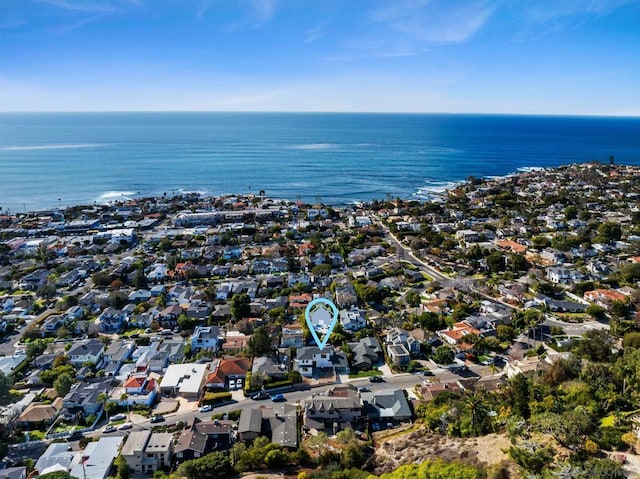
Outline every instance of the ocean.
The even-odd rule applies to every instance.
[[[607,162],[612,154],[617,163],[640,164],[640,118],[417,114],[244,113],[175,113],[0,113],[0,207],[13,212],[82,204],[102,203],[143,196],[196,192],[211,195],[266,192],[267,196],[339,205],[392,197],[425,199],[470,177],[504,176],[526,169],[597,160]]]

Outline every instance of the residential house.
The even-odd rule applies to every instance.
[[[419,354],[421,348],[419,339],[417,339],[410,333],[403,329],[397,327],[392,329],[387,333],[386,340],[387,344],[399,345],[403,345],[412,357]]]
[[[192,416],[186,421],[185,426],[180,435],[176,443],[174,451],[177,461],[180,462],[198,458],[213,451],[223,450],[227,449],[231,446],[233,437],[232,430],[233,421],[222,421],[218,420],[208,421],[204,421]]]
[[[546,276],[549,281],[556,284],[566,285],[570,285],[583,280],[585,276],[575,269],[560,267],[549,267],[546,271]]]
[[[365,392],[361,393],[362,405],[363,414],[367,416],[370,420],[396,424],[400,422],[411,420],[413,416],[403,390],[399,389],[384,389],[386,390],[371,392]]]
[[[130,293],[128,297],[129,302],[134,304],[138,304],[143,302],[147,302],[151,299],[152,295],[151,291],[147,290],[137,290]]]
[[[191,338],[191,348],[194,353],[202,349],[206,349],[211,351],[214,353],[218,351],[221,339],[219,336],[219,330],[217,326],[197,326]]]
[[[335,374],[343,374],[348,373],[348,361],[345,354],[331,346],[327,346],[322,349],[315,346],[307,346],[296,350],[295,366],[301,375],[307,377],[323,377]]]
[[[180,396],[192,400],[198,399],[206,379],[206,373],[208,368],[206,364],[190,363],[169,365],[160,384],[160,389],[163,396]]]
[[[274,356],[262,356],[254,358],[252,366],[252,375],[259,375],[265,378],[269,378],[272,380],[279,380],[287,378],[289,371],[289,364]]]
[[[44,451],[35,464],[34,469],[38,471],[38,475],[43,475],[51,472],[60,471],[68,471],[71,469],[73,461],[77,458],[77,452],[71,451],[67,443],[53,443],[48,445],[47,449]]]
[[[508,378],[511,378],[520,374],[528,378],[543,374],[549,367],[549,364],[545,362],[535,355],[531,357],[527,357],[521,360],[507,361],[504,370]]]
[[[48,404],[33,402],[27,406],[24,410],[18,417],[16,421],[23,429],[38,429],[50,425],[59,415],[63,407],[63,399],[58,397],[52,403]]]
[[[252,441],[260,436],[265,436],[269,438],[272,443],[277,444],[290,449],[294,449],[298,447],[297,409],[295,405],[284,403],[280,403],[249,409],[243,409],[240,416],[238,431],[238,436],[241,441],[247,442]]]
[[[119,452],[124,440],[123,436],[114,436],[108,437],[102,437],[97,441],[88,443],[82,453],[81,462],[74,464],[70,472],[71,477],[91,479],[106,479],[109,477],[113,463]]]
[[[77,368],[82,367],[86,362],[94,365],[98,368],[101,366],[105,347],[103,343],[96,339],[91,339],[86,341],[72,343],[72,347],[66,353],[69,359],[70,364]]]
[[[357,304],[358,300],[357,294],[354,287],[351,283],[347,282],[341,286],[336,287],[335,292],[335,299],[336,305],[343,308],[355,306]]]
[[[246,335],[240,332],[236,331],[228,331],[224,336],[224,341],[220,347],[223,354],[227,355],[238,354],[242,352],[246,348],[251,335]]]
[[[289,309],[302,309],[306,308],[313,298],[311,294],[307,293],[302,293],[304,294],[292,295],[289,296]]]
[[[55,334],[61,327],[65,325],[65,318],[61,315],[55,314],[50,316],[44,321],[43,326],[44,332],[47,334]]]
[[[50,273],[48,270],[43,269],[39,269],[24,276],[20,281],[19,285],[20,289],[32,291],[36,291],[47,283],[47,279]]]
[[[367,326],[367,319],[364,310],[352,307],[350,310],[343,309],[339,311],[339,320],[341,324],[346,331],[353,332],[359,331]]]
[[[464,337],[470,334],[481,336],[481,331],[467,322],[462,321],[457,323],[456,323],[451,327],[444,330],[437,331],[437,335],[446,342],[451,345],[457,345],[464,342]]]
[[[406,366],[410,362],[411,356],[409,352],[406,347],[402,344],[387,344],[387,353],[392,363],[398,366]]]
[[[298,324],[289,325],[283,326],[280,344],[280,347],[286,348],[290,347],[297,348],[302,348],[304,345],[304,340],[303,335],[302,326]]]
[[[111,379],[101,381],[88,383],[89,382],[80,382],[73,384],[70,390],[64,397],[64,406],[69,414],[81,414],[86,417],[98,414],[102,411],[103,403],[101,398],[104,396],[106,398],[111,390]]]
[[[428,402],[434,400],[440,393],[447,392],[459,395],[461,395],[464,389],[456,382],[444,382],[442,383],[435,383],[427,385],[428,386],[419,387],[418,390],[422,396],[424,402]]]
[[[356,429],[362,416],[362,411],[360,399],[356,388],[350,385],[336,386],[330,389],[324,394],[314,394],[309,398],[302,401],[303,421],[303,426],[305,430],[325,431],[330,435],[334,435],[340,430],[349,428]]]
[[[180,315],[183,311],[181,307],[177,305],[169,305],[159,313],[157,317],[157,320],[163,328],[174,328],[177,324],[177,320]]]
[[[182,363],[184,359],[184,355],[186,344],[186,339],[180,337],[176,338],[170,339],[165,339],[158,345],[157,352],[151,359],[167,359],[163,367],[165,367],[170,363]]]
[[[615,290],[605,289],[596,289],[592,291],[588,291],[584,293],[584,299],[593,302],[599,306],[607,310],[611,307],[612,303],[616,301],[626,301],[628,297],[624,294]]]
[[[114,388],[110,395],[109,402],[114,402],[123,407],[131,408],[138,404],[150,407],[155,403],[158,393],[158,384],[155,375],[148,375],[145,373],[133,373],[125,380],[122,387]]]
[[[105,376],[117,376],[120,367],[131,355],[134,348],[134,343],[131,341],[115,340],[108,345],[104,354]]]
[[[100,332],[107,333],[113,333],[121,331],[123,328],[127,319],[127,316],[124,311],[110,307],[103,311],[97,319],[97,324],[98,322]]]
[[[156,471],[169,468],[171,465],[173,453],[173,433],[153,433],[147,429],[140,431],[132,431],[129,435],[125,444],[120,453],[126,461],[130,469],[135,472],[148,473],[152,473]]]
[[[352,366],[358,370],[371,370],[373,366],[383,360],[383,352],[378,341],[375,337],[365,337],[358,342],[348,343],[352,353]]]
[[[226,388],[230,390],[238,390],[243,388],[247,372],[249,371],[250,360],[246,358],[225,357],[213,360],[209,369],[210,371],[206,381],[206,388]]]

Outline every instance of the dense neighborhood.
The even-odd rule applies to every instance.
[[[519,477],[525,471],[541,477],[573,466],[576,477],[589,477],[596,470],[615,478],[629,473],[639,440],[640,356],[640,169],[616,164],[587,163],[486,180],[473,178],[427,202],[388,198],[342,208],[269,198],[266,194],[213,197],[185,194],[33,212],[0,211],[0,454],[4,459],[0,477],[21,479],[63,472],[81,479],[129,478],[129,474],[198,478],[221,477],[237,472],[299,468],[308,478],[331,465],[381,475],[423,460],[456,460],[462,477]],[[505,440],[492,462],[429,452],[419,457],[391,457],[389,444],[399,436],[421,438],[424,431],[440,437],[467,438],[500,434]],[[316,298],[330,299],[339,309],[338,322],[324,349],[315,344],[304,318],[305,308]]]

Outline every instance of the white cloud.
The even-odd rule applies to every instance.
[[[448,1],[409,0],[375,10],[369,15],[372,21],[380,23],[391,32],[402,35],[420,42],[431,44],[463,43],[475,35],[485,24],[492,14],[494,7],[486,1]]]
[[[207,12],[209,8],[209,4],[208,4],[207,0],[201,0],[198,6],[196,13],[196,17],[198,20],[202,20]]]
[[[276,0],[242,0],[240,4],[244,6],[244,16],[238,21],[230,25],[226,30],[231,32],[238,31],[253,30],[261,27],[268,23],[272,18],[276,11]]]
[[[314,42],[325,35],[326,35],[325,27],[328,22],[324,21],[318,24],[313,28],[306,31],[305,36],[304,43],[310,43]]]
[[[50,5],[62,9],[66,10],[82,12],[104,13],[116,11],[115,10],[114,6],[108,2],[96,3],[98,2],[80,1],[56,0],[37,0],[38,2]]]

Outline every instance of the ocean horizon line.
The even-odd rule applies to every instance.
[[[195,110],[163,109],[137,110],[132,110],[19,110],[0,110],[0,115],[24,115],[72,114],[76,115],[89,114],[246,114],[257,115],[261,114],[272,115],[282,114],[321,115],[378,115],[399,116],[403,115],[414,116],[457,116],[494,117],[555,118],[575,118],[640,119],[640,114],[588,113],[543,113],[509,112],[446,112],[430,111],[426,112],[416,111],[341,111],[307,110]]]

